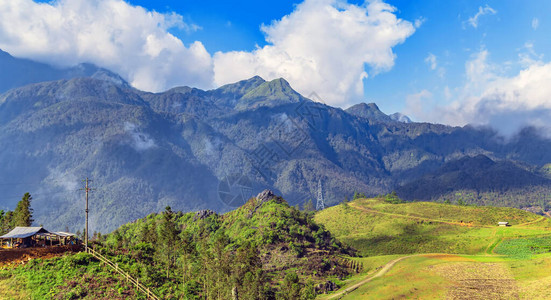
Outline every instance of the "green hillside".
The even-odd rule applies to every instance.
[[[122,226],[110,234],[96,240],[92,247],[111,259],[121,268],[138,278],[139,282],[150,288],[163,299],[231,299],[234,289],[242,299],[313,299],[328,281],[336,282],[355,273],[359,268],[343,256],[353,254],[351,249],[343,246],[326,230],[314,222],[311,214],[302,212],[288,205],[283,199],[265,191],[236,210],[223,215],[206,210],[191,213],[173,212],[168,208],[161,214],[152,214],[147,217]],[[18,282],[18,288],[29,291],[35,299],[51,298],[60,299],[106,299],[132,297],[140,297],[116,275],[107,268],[103,268],[89,254],[81,254],[48,260],[37,260],[13,270],[0,271],[0,284],[8,282]],[[96,290],[101,290],[104,294],[98,294]]]
[[[448,299],[551,299],[548,287],[551,281],[551,223],[548,218],[513,208],[465,206],[427,202],[405,203],[389,203],[385,197],[371,199],[360,199],[325,209],[315,215],[315,220],[333,233],[336,238],[358,250],[364,257],[352,258],[363,265],[363,272],[346,280],[338,292],[318,297],[322,299]],[[507,221],[512,225],[508,227],[497,227],[498,221]]]
[[[208,210],[190,213],[174,212],[168,207],[162,214],[153,214],[122,226],[110,234],[97,238],[92,246],[164,299],[231,299],[234,291],[243,299],[384,299],[410,298],[414,299],[471,298],[487,299],[498,293],[507,299],[551,299],[548,287],[551,282],[551,221],[544,217],[514,208],[463,206],[429,202],[405,203],[394,197],[354,200],[314,213],[300,211],[266,190],[236,210],[220,215]],[[0,299],[146,299],[143,295],[118,275],[88,254],[81,253],[52,259],[36,259],[19,266],[0,269]],[[511,227],[497,227],[498,221],[508,221]]]
[[[322,224],[340,240],[356,249],[363,255],[377,255],[423,253],[453,253],[474,254],[486,251],[490,242],[506,237],[523,236],[541,234],[543,230],[537,229],[525,228],[521,224],[536,222],[538,227],[551,230],[551,222],[543,217],[518,209],[501,207],[463,206],[426,202],[421,202],[394,204],[388,203],[382,197],[373,199],[360,199],[352,202],[331,207],[316,214],[315,220]],[[502,228],[496,227],[499,221],[508,221],[513,227]]]

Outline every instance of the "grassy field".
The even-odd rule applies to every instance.
[[[352,202],[331,207],[316,214],[315,218],[317,222],[323,224],[328,229],[340,240],[350,245],[359,251],[362,256],[370,256],[396,254],[433,253],[453,253],[470,254],[491,253],[494,247],[503,239],[532,236],[551,235],[551,222],[546,218],[521,210],[509,208],[462,206],[423,202],[396,204],[385,203],[382,199],[361,199]],[[495,225],[500,221],[507,221],[514,226],[508,227],[499,227]]]
[[[517,209],[509,208],[462,206],[424,202],[393,204],[387,203],[382,199],[362,199],[332,207],[315,214],[315,220],[326,227],[340,240],[356,248],[364,257],[355,259],[364,263],[364,272],[344,282],[341,291],[372,276],[386,263],[405,255],[415,255],[397,262],[387,273],[364,284],[346,295],[341,299],[441,299],[450,298],[551,299],[551,291],[547,290],[551,283],[551,222],[546,218]],[[508,221],[512,227],[496,227],[498,221]],[[320,296],[320,299],[330,299],[330,296]]]

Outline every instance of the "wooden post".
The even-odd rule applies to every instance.
[[[89,213],[88,204],[88,196],[89,192],[88,183],[88,178],[86,178],[86,184],[85,188],[86,194],[86,202],[85,211],[86,215],[85,220],[85,248],[88,248],[88,211]]]

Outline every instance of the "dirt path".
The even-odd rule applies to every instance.
[[[454,222],[444,221],[436,219],[432,219],[423,217],[412,216],[400,214],[390,213],[367,208],[360,206],[353,202],[350,202],[349,205],[354,208],[363,211],[367,212],[380,214],[397,217],[406,218],[425,221],[440,223],[452,225],[464,226],[468,225],[466,223]],[[495,226],[477,225],[469,225],[472,227],[483,227],[490,228]]]
[[[330,295],[324,298],[319,299],[335,299],[353,291],[364,284],[374,279],[382,276],[388,272],[396,263],[404,259],[416,256],[425,255],[423,254],[414,254],[416,255],[411,255],[398,258],[391,261],[386,264],[375,274],[366,278],[335,294]]]
[[[435,271],[455,283],[448,291],[447,298],[454,300],[457,299],[518,299],[518,288],[511,272],[500,263],[467,263],[458,261],[454,263],[450,261],[451,264],[440,265]],[[457,256],[454,254],[445,254],[425,253],[423,254],[415,254],[401,257],[393,260],[384,265],[378,272],[334,294],[319,298],[320,300],[340,299],[365,284],[384,275],[394,267],[396,263],[408,258],[419,256],[433,257],[434,256]]]
[[[502,241],[503,237],[499,237],[496,241],[490,243],[487,247],[484,252],[487,255],[492,255],[493,249]],[[497,229],[494,229],[492,235],[491,239],[493,240],[495,238],[497,231]]]

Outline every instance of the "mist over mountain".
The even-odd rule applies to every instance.
[[[322,181],[326,205],[336,204],[357,191],[372,195],[386,193],[440,170],[445,164],[469,156],[484,155],[493,161],[508,161],[525,164],[528,174],[551,161],[551,142],[529,128],[507,142],[490,128],[456,127],[425,123],[412,123],[382,113],[375,104],[359,104],[344,110],[312,101],[299,94],[283,79],[266,81],[257,76],[209,91],[188,87],[177,87],[161,93],[142,92],[114,79],[118,76],[97,70],[90,77],[76,76],[70,79],[52,80],[14,88],[0,95],[0,183],[1,190],[0,209],[13,209],[25,191],[33,194],[36,223],[51,228],[76,230],[82,228],[84,218],[82,180],[87,177],[93,180],[90,198],[91,231],[108,232],[122,224],[170,206],[174,209],[186,211],[207,208],[222,212],[235,208],[265,188],[273,189],[294,205],[316,197],[318,180]],[[530,177],[514,187],[521,189],[532,185]],[[30,65],[37,74],[51,67]],[[23,74],[24,62],[9,72]],[[13,76],[11,85],[26,82]],[[424,191],[410,189],[415,196]],[[100,77],[97,72],[111,75]]]
[[[27,84],[64,79],[68,79],[80,77],[90,77],[104,80],[108,80],[121,85],[128,87],[128,83],[118,75],[106,69],[96,67],[95,65],[83,63],[71,68],[58,68],[45,64],[26,59],[16,58],[5,52],[0,49],[0,83],[0,94],[12,88],[19,87]]]

